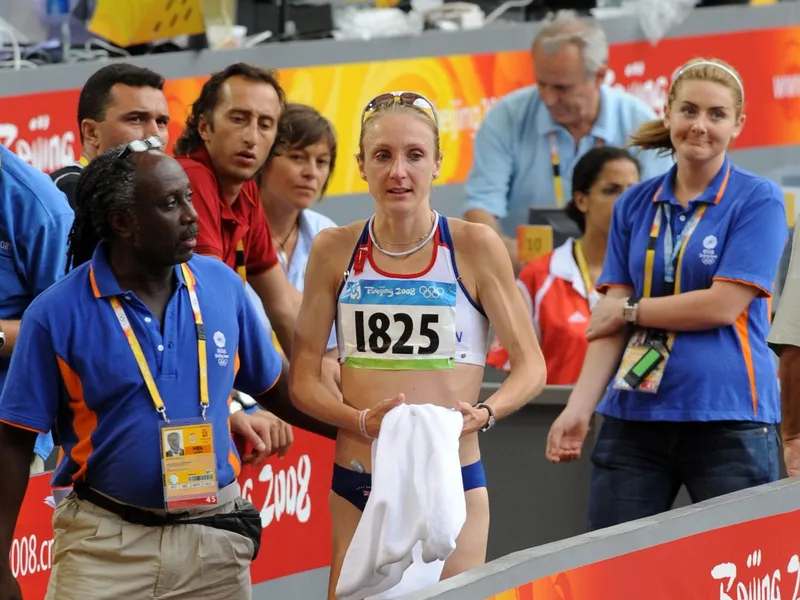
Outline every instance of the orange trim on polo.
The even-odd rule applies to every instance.
[[[275,387],[275,386],[278,382],[283,374],[281,369],[277,376],[270,386],[260,393],[258,396],[265,394]]]
[[[722,182],[715,197],[711,204],[718,205],[723,196],[728,183],[731,170],[731,166],[729,164]],[[657,203],[661,200],[659,198],[663,189],[663,185],[661,185],[656,191],[653,198],[653,203]]]
[[[711,281],[721,281],[734,283],[754,288],[761,292],[761,297],[769,298],[773,297],[772,296],[771,292],[760,286],[751,282],[746,281],[732,278],[718,277],[713,277]]]
[[[742,354],[748,377],[754,415],[758,415],[757,390],[755,376],[755,371],[749,333],[749,306],[739,316],[735,322],[734,326],[740,342]]]
[[[234,450],[233,435],[230,418],[227,419],[228,427],[228,437],[230,441],[230,449],[228,457],[228,461],[234,473],[235,478],[238,478],[241,472],[241,462]],[[229,415],[230,413],[230,407],[232,400],[232,394],[229,395],[227,405]]]
[[[596,286],[596,290],[601,293],[605,293],[608,289],[612,288],[629,289],[633,289],[633,286],[621,284],[610,283],[606,283],[599,286]]]
[[[241,462],[240,460],[234,451],[234,447],[232,444],[228,459],[236,477],[239,476],[241,469]],[[234,357],[234,380],[238,372],[241,364],[239,355],[237,351]],[[233,439],[230,423],[230,417],[228,420],[229,438]],[[230,395],[228,399],[228,408],[229,410],[232,399],[232,395]]]
[[[89,276],[90,282],[92,289],[95,298],[101,298],[101,294],[97,283],[94,271],[93,266],[90,266],[89,272]]]
[[[43,431],[33,428],[21,425],[4,419],[0,419],[0,422],[15,428],[20,429],[34,433],[44,435],[48,432]]]
[[[78,466],[78,470],[73,476],[73,481],[85,481],[88,465],[88,461],[94,450],[92,439],[92,435],[97,429],[97,414],[87,407],[83,393],[82,382],[78,375],[61,357],[57,357],[58,364],[69,398],[68,405],[73,414],[73,430],[77,438],[77,442],[70,452],[70,457]]]
[[[724,178],[721,184],[718,192],[713,203],[714,205],[718,205],[723,196],[726,189],[728,183],[731,170],[730,165],[729,165]]]

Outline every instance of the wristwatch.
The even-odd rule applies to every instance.
[[[623,319],[626,323],[634,325],[638,322],[638,308],[639,298],[629,297],[626,302],[623,308]]]
[[[5,334],[2,328],[2,323],[0,320],[0,349],[1,349],[5,346],[6,340]]]
[[[480,429],[481,433],[487,431],[494,426],[496,421],[493,410],[488,404],[482,402],[475,405],[475,408],[482,408],[487,410],[489,414],[489,418],[485,426]]]

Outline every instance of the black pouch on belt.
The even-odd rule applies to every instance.
[[[252,560],[255,560],[259,553],[262,533],[262,526],[260,514],[253,505],[242,498],[236,498],[234,502],[234,508],[232,512],[193,518],[188,513],[161,515],[135,507],[119,503],[97,492],[83,483],[76,483],[73,488],[78,498],[89,502],[118,516],[126,522],[151,527],[159,527],[184,524],[191,525],[200,525],[231,532],[244,536],[252,540],[254,547]]]
[[[204,517],[181,519],[176,523],[202,525],[239,534],[252,540],[254,547],[252,560],[256,559],[259,552],[262,534],[262,525],[260,513],[251,503],[241,498],[236,498],[234,511],[227,513],[220,513]]]

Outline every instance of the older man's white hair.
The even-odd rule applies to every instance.
[[[539,46],[548,53],[557,52],[564,44],[575,44],[580,49],[587,75],[592,76],[608,65],[609,47],[605,32],[594,19],[580,20],[576,12],[571,10],[562,10],[548,16],[541,24],[536,36],[533,46]]]

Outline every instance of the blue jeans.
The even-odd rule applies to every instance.
[[[646,422],[604,418],[591,458],[593,465],[591,478],[589,508],[589,530],[595,530],[669,511],[683,483],[693,503],[774,481],[779,477],[779,444],[776,426],[762,423],[733,421],[701,422]]]

